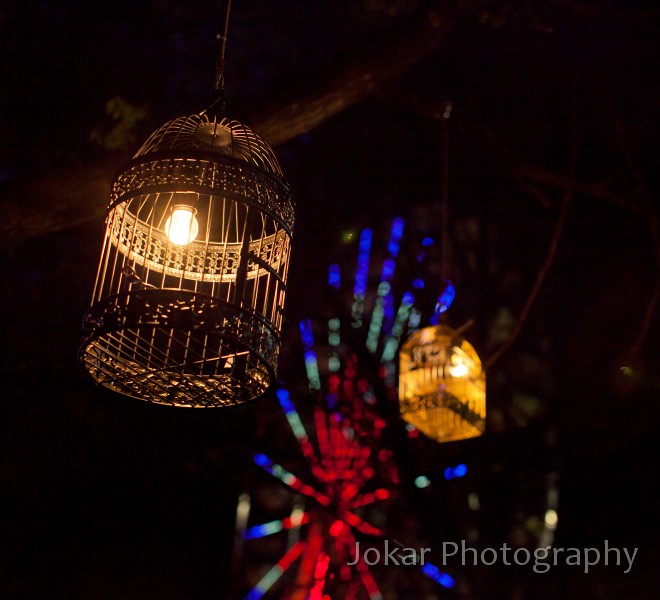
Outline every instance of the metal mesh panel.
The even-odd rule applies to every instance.
[[[275,379],[293,223],[293,201],[273,152],[261,138],[235,121],[210,122],[206,117],[194,116],[172,120],[151,136],[114,183],[108,207],[105,238],[91,306],[85,320],[85,337],[80,353],[81,364],[97,383],[125,395],[163,404],[201,407],[238,405],[264,395]]]

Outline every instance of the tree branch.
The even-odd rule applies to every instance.
[[[660,235],[658,219],[654,217],[651,221],[650,225],[654,248],[656,261],[659,271],[657,275],[653,291],[647,303],[642,322],[638,333],[630,349],[632,355],[637,355],[648,335],[653,317],[657,308],[658,302],[660,299]]]
[[[403,74],[419,61],[440,49],[447,34],[454,26],[457,16],[448,2],[443,2],[441,6],[428,12],[420,18],[407,20],[394,29],[384,32],[340,62],[316,77],[304,82],[304,88],[297,86],[288,88],[284,94],[266,103],[259,104],[259,109],[254,111],[257,118],[249,124],[273,145],[278,145],[312,130],[320,124],[349,107],[363,100]]]
[[[566,189],[570,188],[575,192],[598,199],[606,200],[626,210],[638,215],[649,217],[654,215],[651,207],[628,196],[617,193],[611,190],[605,181],[601,182],[580,182],[570,176],[564,175],[527,163],[521,162],[513,168],[514,176],[524,181],[531,181],[551,187]]]
[[[637,355],[648,335],[653,317],[660,299],[660,230],[658,217],[654,214],[649,221],[650,231],[657,271],[656,279],[653,291],[648,301],[644,312],[644,316],[638,334],[632,344],[630,350],[632,355]],[[620,120],[613,114],[613,120],[620,148],[627,166],[640,192],[649,206],[653,205],[653,197],[640,170],[637,166],[633,157],[633,152],[625,134],[624,128]]]
[[[578,0],[552,0],[555,4],[564,6],[578,13],[584,14],[587,18],[602,17],[606,17],[635,22],[638,21],[643,21],[660,18],[660,11],[653,9],[639,9],[617,10],[601,4],[593,2],[582,2]]]
[[[301,134],[309,132],[321,123],[354,104],[361,101],[404,73],[415,64],[440,48],[448,31],[453,27],[458,17],[452,8],[453,2],[443,1],[441,5],[415,18],[407,19],[394,29],[379,35],[342,62],[297,86],[290,86],[285,93],[254,109],[255,118],[245,120],[274,146],[283,143]],[[6,215],[0,224],[0,237],[6,242],[13,242],[59,231],[87,222],[102,219],[112,178],[128,156],[114,155],[94,162],[89,162],[61,171],[55,171],[7,184],[0,190],[0,202]]]
[[[510,335],[500,347],[485,361],[484,365],[486,370],[492,367],[495,363],[512,345],[517,339],[538,296],[555,259],[560,240],[562,236],[568,212],[569,205],[575,189],[574,176],[577,168],[578,154],[578,137],[577,112],[574,105],[572,119],[572,140],[568,162],[568,169],[570,182],[566,187],[561,201],[559,215],[548,248],[545,260],[538,272],[533,286]]]
[[[579,181],[571,174],[566,175],[529,163],[518,156],[503,144],[492,131],[486,125],[469,126],[465,125],[465,128],[470,130],[489,143],[508,167],[514,179],[524,187],[532,183],[565,190],[570,189],[577,193],[594,198],[605,200],[617,205],[626,210],[642,216],[650,216],[654,214],[652,208],[646,203],[641,202],[632,197],[614,192],[609,188],[608,181],[588,182]]]
[[[35,178],[22,179],[4,184],[0,196],[0,206],[3,212],[3,218],[0,222],[0,237],[3,243],[11,243],[69,229],[91,221],[102,221],[105,214],[106,203],[114,174],[129,159],[128,155],[118,153],[61,170],[52,169],[41,173]]]
[[[494,353],[485,361],[484,366],[486,370],[492,367],[495,362],[508,350],[518,337],[535,302],[545,281],[546,277],[554,262],[559,244],[563,231],[570,201],[573,194],[573,190],[570,186],[564,193],[560,207],[559,216],[555,226],[544,262],[537,274],[535,282],[532,288],[510,335]]]
[[[607,182],[582,182],[575,179],[573,166],[568,176],[528,163],[517,156],[501,142],[490,128],[482,124],[476,125],[455,120],[455,126],[487,142],[506,165],[515,181],[524,189],[536,197],[544,207],[549,208],[551,204],[544,193],[533,184],[565,189],[559,215],[544,263],[538,273],[533,287],[510,336],[484,364],[488,369],[504,354],[517,338],[538,295],[554,260],[563,229],[570,199],[575,192],[591,197],[606,200],[626,210],[649,219],[659,272],[653,292],[648,302],[639,333],[630,349],[633,354],[638,352],[648,334],[653,316],[660,300],[660,246],[659,219],[653,207],[652,198],[642,177],[634,162],[621,128],[617,121],[620,145],[627,165],[636,183],[643,201],[610,190]],[[400,97],[396,100],[418,113],[437,120],[442,120],[445,102],[424,102],[413,96]],[[573,149],[571,163],[575,161]]]
[[[548,198],[535,186],[539,185],[562,190],[571,189],[575,192],[586,196],[611,202],[632,213],[650,218],[656,214],[647,202],[641,202],[634,197],[618,193],[610,189],[608,181],[587,182],[576,180],[573,175],[565,175],[540,166],[529,163],[505,146],[489,126],[479,123],[469,123],[453,116],[454,126],[462,132],[475,137],[488,144],[502,161],[514,180],[526,191],[530,193],[546,208],[551,207]],[[434,101],[424,101],[409,95],[396,97],[398,102],[421,115],[438,120],[442,119],[445,103]]]
[[[300,87],[292,88],[255,109],[256,118],[245,120],[275,146],[311,130],[321,123],[386,86],[419,61],[440,48],[448,32],[460,18],[449,6],[449,1],[440,6],[415,19],[406,20],[392,31],[386,32],[354,52],[351,56]],[[63,230],[87,222],[101,220],[112,177],[128,157],[117,154],[69,168],[6,184],[0,189],[0,203],[7,216],[0,224],[0,237],[5,241],[18,241]],[[608,201],[636,214],[652,217],[655,213],[650,205],[611,190],[607,182],[584,182],[526,162],[506,148],[487,127],[468,125],[459,121],[456,126],[477,134],[492,146],[521,187],[531,193],[547,207],[547,200],[538,186],[568,190]],[[424,106],[415,100],[413,109],[433,117],[440,107]]]

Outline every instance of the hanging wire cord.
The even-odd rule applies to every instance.
[[[443,156],[442,159],[442,194],[440,206],[441,230],[440,267],[442,281],[446,282],[448,278],[449,262],[449,121],[453,106],[450,101],[446,101],[442,117]]]
[[[226,46],[228,34],[229,19],[231,10],[231,0],[226,0],[225,7],[224,24],[223,33],[215,36],[220,41],[220,45],[218,55],[216,62],[215,71],[212,88],[212,98],[210,104],[201,114],[208,113],[217,116],[223,116],[225,111],[225,104],[226,100],[224,71]]]

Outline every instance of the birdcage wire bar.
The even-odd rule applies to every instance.
[[[402,418],[428,436],[440,442],[447,442],[479,436],[485,431],[486,403],[486,377],[479,357],[473,346],[448,326],[437,325],[424,328],[412,334],[400,350],[399,391],[400,410]]]
[[[84,320],[85,337],[79,355],[84,370],[100,385],[120,393],[159,404],[198,407],[235,406],[263,396],[275,381],[294,216],[291,192],[272,149],[260,136],[236,121],[210,119],[205,114],[179,118],[165,124],[146,141],[114,182],[108,208],[104,241],[91,306]],[[172,234],[177,211],[183,211],[188,229]]]

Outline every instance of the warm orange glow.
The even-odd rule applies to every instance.
[[[485,377],[480,360],[474,348],[447,326],[431,326],[414,333],[403,346],[400,353],[399,399],[402,418],[433,439],[442,442],[464,439],[481,435],[484,431],[486,411]]]
[[[171,242],[177,245],[185,245],[193,241],[197,236],[199,231],[199,227],[194,208],[188,205],[177,205],[173,208],[171,216],[167,220],[165,224],[165,232]]]

